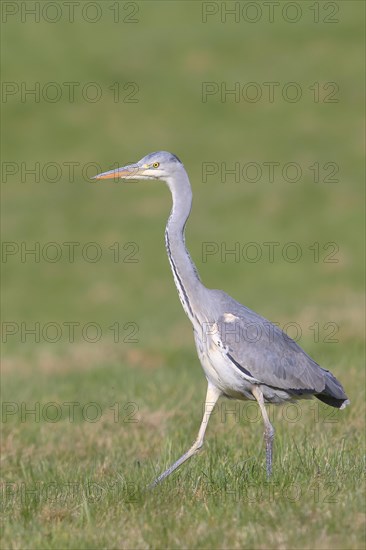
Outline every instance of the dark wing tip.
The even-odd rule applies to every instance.
[[[316,395],[317,398],[323,402],[331,406],[342,409],[346,407],[350,402],[341,384],[335,376],[329,371],[323,369],[325,373],[325,386],[323,391]]]
[[[339,399],[334,397],[327,394],[316,394],[315,397],[316,397],[321,401],[328,405],[336,408],[343,409],[348,405],[350,404],[350,400],[348,399]]]

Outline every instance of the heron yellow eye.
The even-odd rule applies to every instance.
[[[152,166],[155,168],[158,168],[159,166],[159,162],[154,162]]]

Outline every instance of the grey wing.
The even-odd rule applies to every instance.
[[[243,306],[243,314],[239,313],[235,314],[225,313],[220,316],[216,323],[217,331],[223,349],[233,364],[233,368],[240,370],[245,376],[250,377],[256,382],[280,389],[286,390],[296,394],[309,393],[320,393],[324,391],[326,384],[326,378],[329,373],[323,369],[301,349],[299,345],[273,324]]]

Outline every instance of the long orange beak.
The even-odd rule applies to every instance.
[[[137,178],[140,172],[144,171],[140,166],[136,165],[129,165],[113,170],[111,170],[97,175],[92,179],[130,179]]]

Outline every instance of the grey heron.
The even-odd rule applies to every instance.
[[[242,400],[257,400],[264,422],[264,435],[266,450],[266,475],[271,476],[274,430],[265,407],[265,403],[281,403],[295,399],[315,397],[330,406],[343,409],[349,401],[341,384],[330,371],[323,369],[293,340],[272,323],[244,306],[222,291],[206,288],[201,281],[196,268],[185,246],[185,226],[191,210],[192,192],[187,172],[178,157],[168,152],[160,151],[145,156],[137,163],[99,174],[95,178],[101,180],[111,178],[153,180],[162,180],[166,182],[171,192],[173,204],[165,233],[165,244],[174,279],[183,308],[193,326],[194,337],[199,359],[207,379],[207,389],[204,413],[197,437],[190,449],[153,481],[152,487],[158,484],[192,456],[202,447],[209,418],[220,396]]]

